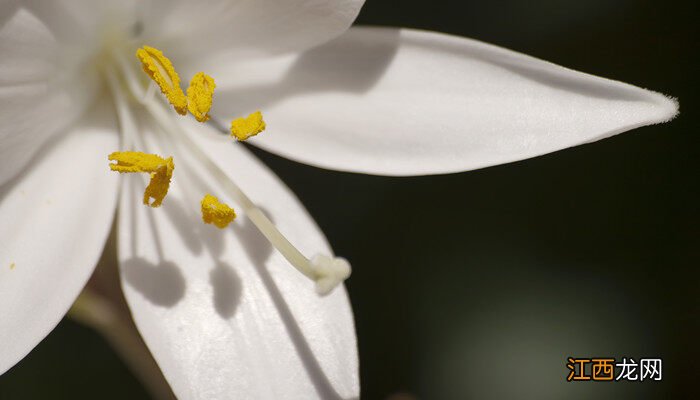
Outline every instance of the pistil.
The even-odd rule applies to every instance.
[[[170,118],[161,105],[154,100],[144,100],[143,105],[166,131],[174,134],[183,144],[215,180],[221,184],[224,191],[245,213],[258,229],[266,238],[285,258],[294,267],[304,275],[315,282],[317,292],[322,295],[328,294],[339,284],[349,277],[351,273],[351,266],[345,259],[323,255],[318,255],[309,260],[283,235],[269,219],[230,178],[222,169],[211,160],[196,142],[191,139],[181,126]],[[144,99],[144,95],[135,97]]]
[[[329,293],[339,284],[349,277],[351,272],[350,264],[343,258],[320,254],[308,259],[282,234],[263,212],[248,197],[219,166],[212,161],[196,141],[192,140],[182,126],[174,120],[159,101],[152,96],[153,90],[153,83],[146,92],[138,81],[133,71],[133,67],[120,55],[116,53],[116,59],[125,80],[126,85],[135,99],[144,107],[165,132],[172,134],[174,139],[182,143],[182,148],[187,150],[221,186],[226,195],[238,205],[263,235],[285,258],[298,271],[316,283],[316,290],[321,296]],[[261,116],[252,115],[248,117],[257,128],[265,126]],[[113,75],[112,80],[116,79]]]

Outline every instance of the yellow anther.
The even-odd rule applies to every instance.
[[[201,201],[202,220],[208,224],[213,224],[222,229],[228,226],[236,217],[234,210],[226,204],[220,202],[216,197],[209,194],[206,194]]]
[[[172,157],[165,159],[157,155],[131,151],[125,152],[116,152],[112,153],[107,157],[111,161],[116,161],[116,163],[110,165],[111,170],[123,173],[128,173],[141,172],[150,173],[150,181],[144,192],[143,203],[152,207],[159,207],[167,194],[174,169],[174,165]],[[151,197],[153,200],[152,204],[150,201]]]
[[[213,93],[216,85],[213,78],[203,72],[199,72],[193,77],[187,90],[188,109],[195,117],[200,122],[206,122],[210,118],[208,113],[212,105],[213,97]]]
[[[171,62],[160,50],[149,46],[144,46],[136,51],[136,55],[142,63],[143,70],[159,85],[161,91],[179,114],[186,115],[187,111],[187,99],[180,86],[180,79]]]
[[[263,131],[266,127],[261,111],[257,111],[244,118],[237,118],[231,122],[231,135],[235,137],[240,141],[243,141]]]

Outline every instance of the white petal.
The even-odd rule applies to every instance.
[[[22,84],[39,82],[48,80],[53,67],[50,61],[57,43],[54,36],[43,23],[32,14],[23,9],[15,9],[12,13],[7,15],[8,19],[5,24],[0,26],[0,77],[0,86],[16,86]]]
[[[202,58],[206,56],[217,56],[232,60],[291,51],[301,51],[334,38],[344,32],[353,22],[365,0],[218,0],[188,1],[157,0],[152,2],[151,18],[146,18],[144,36],[162,40],[154,42],[177,61],[193,61],[194,69],[206,71],[208,65],[216,63],[215,59],[208,62]],[[187,68],[183,63],[175,63],[180,68]]]
[[[257,109],[263,110],[269,130],[250,141],[255,145],[304,163],[332,169],[390,175],[415,175],[464,171],[524,159],[603,138],[645,125],[667,121],[677,113],[677,102],[662,95],[625,84],[566,69],[537,59],[473,40],[429,32],[375,28],[353,28],[338,39],[297,57],[279,58],[270,62],[230,66],[228,75],[218,75],[214,114],[224,122]]]
[[[85,0],[23,0],[22,5],[36,15],[64,42],[69,42],[80,47],[90,47],[98,43],[103,45],[108,30],[114,33],[131,34],[139,14],[138,5],[146,2],[135,0],[105,1]]]
[[[0,316],[0,344],[0,374],[19,361],[53,329],[67,311],[87,281],[100,255],[112,222],[116,203],[117,177],[107,169],[107,154],[116,148],[118,141],[113,131],[114,122],[97,112],[92,120],[86,121],[46,149],[36,159],[16,180],[0,187]]]
[[[25,9],[18,9],[0,29],[0,110],[0,185],[6,182],[22,169],[47,140],[67,126],[84,111],[92,92],[91,82],[86,77],[81,84],[71,84],[59,78],[64,71],[55,65],[58,46],[54,36],[43,23]]]
[[[18,5],[19,0],[0,0],[0,28],[4,23],[4,22],[14,14]]]
[[[119,214],[119,253],[123,290],[138,328],[179,399],[279,399],[346,398],[359,396],[358,363],[351,308],[343,285],[326,297],[316,295],[314,284],[291,267],[254,228],[239,208],[237,218],[229,228],[220,230],[201,221],[199,202],[207,191],[235,207],[215,184],[211,190],[187,180],[187,174],[196,170],[176,156],[173,182],[161,209],[150,209],[141,204],[144,181],[130,177],[125,180]],[[195,136],[220,164],[293,242],[307,255],[331,252],[324,237],[297,199],[272,173],[241,146]],[[173,152],[150,141],[148,151],[168,155]],[[188,126],[198,135],[209,126]]]

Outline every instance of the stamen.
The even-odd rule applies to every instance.
[[[218,165],[211,160],[195,141],[191,139],[181,126],[170,119],[156,101],[143,100],[144,105],[154,118],[168,131],[174,134],[195,158],[199,160],[214,179],[221,183],[228,196],[236,202],[259,230],[293,267],[316,283],[316,291],[321,295],[328,294],[339,284],[351,274],[350,264],[345,259],[323,255],[317,255],[311,260],[307,259],[275,226],[265,215],[245,194]],[[143,99],[143,95],[135,98]]]
[[[151,179],[144,192],[143,203],[155,208],[160,206],[164,198],[167,194],[174,169],[174,165],[172,157],[164,159],[158,155],[132,151],[116,152],[112,153],[107,157],[111,161],[117,161],[113,164],[109,164],[111,170],[123,173],[145,172],[150,174]],[[151,197],[153,200],[152,204],[150,201]]]
[[[234,120],[231,123],[230,131],[232,136],[236,137],[240,141],[244,141],[251,137],[256,135],[266,129],[266,127],[261,111],[256,111],[245,118],[241,117]]]
[[[203,72],[199,72],[193,77],[187,90],[188,109],[195,117],[200,122],[206,122],[210,117],[208,113],[212,106],[213,98],[213,93],[216,86],[213,78]]]
[[[180,79],[171,62],[160,50],[149,46],[144,46],[136,51],[136,55],[142,63],[143,70],[158,84],[162,92],[180,115],[186,115],[187,111],[187,100],[180,86]]]
[[[207,193],[201,201],[202,218],[205,223],[212,224],[212,223],[221,229],[226,228],[236,217],[234,210],[226,204],[220,202],[216,197]]]
[[[351,272],[350,264],[344,259],[327,255],[316,255],[309,261],[275,226],[270,220],[245,194],[225,172],[209,158],[199,144],[192,140],[182,126],[168,116],[168,114],[155,99],[145,94],[145,90],[138,85],[131,66],[122,58],[116,57],[124,72],[127,85],[136,99],[146,108],[163,129],[171,133],[210,174],[217,181],[221,183],[228,197],[238,204],[247,216],[259,230],[293,267],[316,283],[316,290],[321,296],[329,293],[338,285],[348,278]],[[248,118],[257,118],[259,130],[255,134],[261,132],[265,127],[261,113],[252,113]]]

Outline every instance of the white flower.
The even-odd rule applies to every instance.
[[[0,278],[0,373],[14,365],[54,328],[84,286],[102,250],[116,210],[119,178],[107,168],[106,154],[126,147],[176,157],[173,183],[161,209],[154,210],[140,204],[143,182],[132,175],[122,179],[118,218],[119,259],[122,285],[136,324],[172,388],[179,398],[349,398],[359,396],[358,363],[351,309],[343,285],[325,297],[317,296],[312,283],[296,270],[250,224],[251,219],[265,226],[256,208],[260,207],[304,255],[322,254],[314,262],[331,276],[348,265],[326,257],[332,253],[321,232],[292,193],[242,146],[227,144],[213,126],[180,117],[143,93],[147,83],[133,72],[139,67],[132,53],[146,43],[164,50],[185,80],[201,70],[217,78],[212,119],[221,123],[261,108],[270,128],[251,143],[289,158],[325,168],[385,175],[410,175],[458,172],[527,158],[614,135],[637,127],[669,120],[677,113],[677,103],[660,94],[569,70],[481,42],[441,34],[403,29],[349,27],[364,2],[360,0],[227,0],[185,1],[6,0],[0,3]],[[207,190],[232,202],[240,214],[231,233],[202,224],[197,211],[199,199]],[[257,205],[245,204],[234,183]]]

